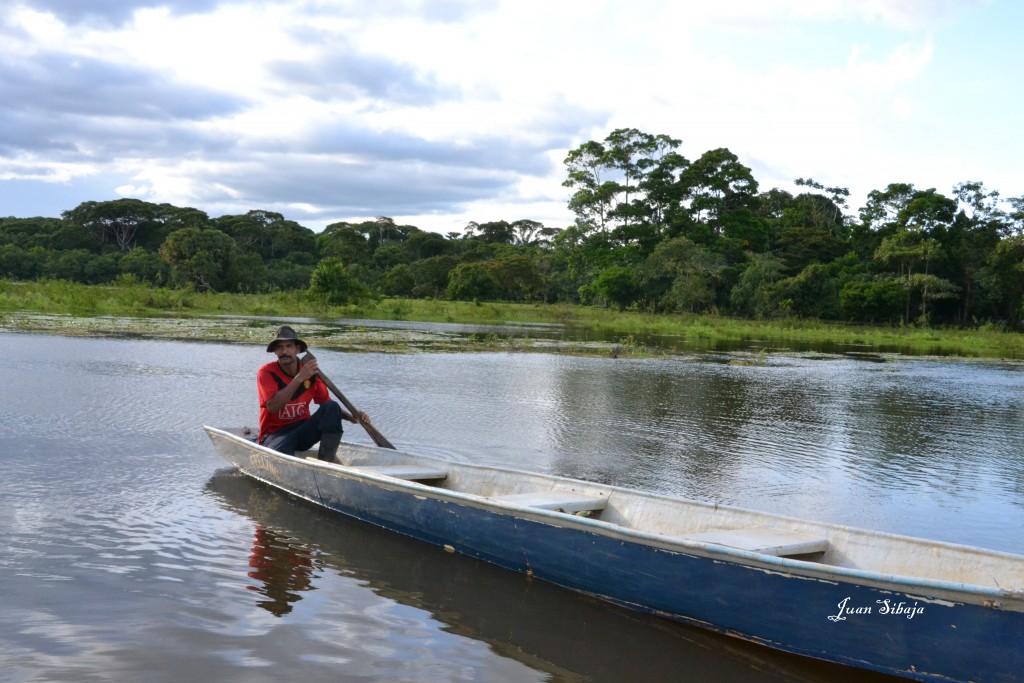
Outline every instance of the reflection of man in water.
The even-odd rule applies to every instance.
[[[312,582],[313,566],[311,553],[304,547],[290,544],[270,530],[257,525],[249,563],[253,570],[247,573],[249,577],[261,581],[263,585],[250,585],[245,588],[262,593],[270,599],[256,603],[280,618],[292,610],[292,603],[302,599],[296,592],[313,590]]]

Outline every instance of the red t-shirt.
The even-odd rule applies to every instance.
[[[280,411],[275,414],[268,411],[265,405],[272,397],[291,382],[292,378],[284,373],[276,360],[258,368],[257,381],[260,408],[259,425],[259,439],[282,428],[310,417],[309,405],[312,401],[319,405],[327,402],[330,398],[328,389],[320,379],[315,376],[299,387]]]

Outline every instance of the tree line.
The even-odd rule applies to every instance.
[[[318,234],[278,213],[258,210],[212,218],[200,210],[131,199],[83,203],[55,218],[0,218],[0,277],[19,279],[57,278],[86,283],[141,282],[162,286],[251,293],[303,289],[324,303],[339,304],[380,296],[600,304],[660,313],[713,312],[752,318],[791,317],[900,324],[1020,325],[1024,295],[1024,197],[1006,198],[979,182],[961,182],[948,194],[899,182],[871,192],[855,215],[849,209],[847,188],[825,186],[811,179],[796,179],[797,192],[761,190],[750,169],[726,148],[711,150],[692,161],[679,154],[680,139],[621,128],[570,151],[565,160],[568,206],[577,217],[573,225],[557,229],[532,220],[471,222],[463,231],[440,235],[382,217],[370,221],[333,223]]]

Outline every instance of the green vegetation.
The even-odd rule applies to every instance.
[[[530,220],[469,223],[463,232],[441,236],[382,217],[361,223],[335,222],[318,234],[276,213],[259,210],[213,218],[196,209],[127,199],[82,204],[56,218],[0,218],[0,278],[7,278],[0,303],[3,309],[140,316],[167,313],[319,315],[477,322],[559,322],[622,335],[667,334],[681,337],[817,344],[855,342],[929,352],[934,348],[995,355],[1016,355],[1024,311],[1024,197],[1007,198],[975,181],[959,183],[949,195],[900,182],[872,192],[855,216],[847,213],[848,190],[804,179],[794,181],[803,192],[761,191],[750,169],[727,149],[710,150],[691,162],[677,152],[680,140],[622,128],[570,151],[564,163],[575,224],[558,229]]]
[[[1024,358],[1024,334],[1008,332],[990,324],[974,329],[936,329],[907,326],[863,326],[791,318],[759,321],[698,314],[663,315],[592,306],[384,298],[341,306],[327,305],[301,291],[260,294],[238,294],[153,287],[136,283],[100,286],[49,280],[29,283],[0,280],[0,326],[10,329],[73,334],[115,334],[259,342],[276,323],[239,320],[229,324],[207,325],[183,322],[206,316],[235,316],[306,317],[325,321],[343,319],[396,320],[477,324],[542,323],[564,325],[574,338],[611,340],[604,344],[567,343],[551,350],[581,354],[632,355],[744,345],[779,350],[835,350],[955,355],[997,358]],[[398,333],[389,339],[379,334],[321,340],[330,346],[382,350],[408,350],[417,346]],[[529,350],[533,347],[508,337],[493,335],[446,347],[430,344],[431,349],[472,350]],[[66,315],[91,319],[72,321],[59,317]],[[112,318],[131,319],[114,324]],[[25,311],[47,316],[25,316]],[[657,343],[639,341],[657,339]]]

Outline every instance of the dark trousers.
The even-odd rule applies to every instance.
[[[332,400],[319,406],[318,410],[307,419],[266,435],[262,438],[261,445],[291,456],[297,451],[305,451],[321,440],[323,433],[336,433],[340,435],[343,431],[340,405]]]

